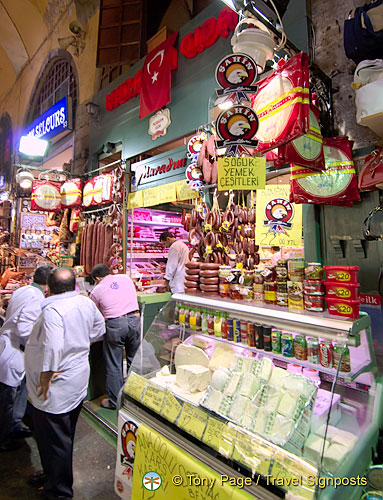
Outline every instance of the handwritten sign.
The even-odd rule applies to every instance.
[[[126,382],[124,388],[124,392],[132,397],[140,402],[143,391],[148,382],[141,376],[133,372],[132,372]]]
[[[129,192],[127,206],[128,209],[139,208],[143,207],[143,191],[138,191],[130,193]]]
[[[159,191],[157,187],[147,189],[143,190],[143,207],[148,207],[153,206],[159,204]]]
[[[219,452],[220,443],[222,438],[222,433],[227,425],[213,417],[209,417],[208,421],[203,437],[202,441],[209,446]]]
[[[257,190],[265,188],[266,180],[266,159],[262,157],[261,158],[243,157],[223,157],[218,159],[218,190],[223,191],[231,189],[232,190]]]
[[[267,185],[264,190],[257,191],[256,200],[256,245],[272,246],[281,246],[298,247],[302,246],[302,205],[289,202],[290,190],[290,185]]]
[[[255,438],[250,438],[248,434],[244,432],[238,431],[234,448],[233,459],[249,467],[253,471],[263,475],[268,475],[271,461],[275,453],[275,449],[266,443]]]
[[[181,180],[176,183],[177,199],[179,201],[194,199],[198,197],[198,193],[194,190],[187,186],[186,181],[187,180]]]
[[[143,404],[157,413],[160,413],[165,397],[165,391],[161,390],[158,386],[151,385],[147,385],[145,391],[144,395],[142,399],[142,404]]]
[[[178,421],[178,427],[184,430],[198,439],[201,440],[207,423],[208,418],[207,414],[203,410],[196,408],[186,403],[184,405]]]
[[[171,202],[176,201],[177,197],[176,196],[176,183],[172,183],[168,184],[165,184],[157,187],[158,193],[158,197],[159,203],[167,203]]]
[[[169,390],[167,390],[165,396],[161,413],[161,415],[171,422],[174,423],[181,411],[182,406]]]

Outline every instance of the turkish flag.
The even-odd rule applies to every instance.
[[[173,46],[178,35],[178,31],[169,37],[161,44],[146,55],[144,65],[142,69],[141,86],[140,105],[139,118],[142,118],[161,108],[169,103],[171,99],[170,95],[171,83],[171,70],[177,67],[176,61],[177,51]]]

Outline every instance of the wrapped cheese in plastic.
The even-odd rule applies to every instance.
[[[300,204],[305,203],[329,205],[352,206],[354,201],[360,201],[360,197],[357,183],[357,179],[352,156],[352,144],[345,135],[340,137],[328,138],[323,139],[325,160],[325,170],[321,172],[314,171],[298,165],[291,165],[290,201]]]
[[[42,180],[34,180],[33,183],[31,198],[31,211],[41,211],[58,212],[61,210],[61,206],[60,183]]]
[[[94,183],[93,196],[95,205],[99,205],[101,204],[103,200],[102,196],[103,194],[103,190],[104,176],[98,176],[93,179]]]
[[[258,115],[259,125],[256,137],[259,141],[256,151],[262,153],[269,151],[303,135],[309,130],[309,82],[308,55],[302,52],[287,61],[281,60],[277,68],[268,76],[258,82],[258,92],[252,96],[252,106]]]
[[[60,190],[61,198],[61,203],[63,208],[68,208],[77,206],[81,206],[82,198],[82,194],[81,192],[82,188],[82,184],[80,179],[72,179],[63,183]]]
[[[310,106],[309,121],[309,129],[307,133],[279,147],[278,152],[279,160],[283,163],[291,163],[317,170],[325,170],[325,163],[323,149],[323,140],[320,129],[319,120],[319,109],[312,105]]]
[[[81,210],[79,207],[76,207],[71,210],[70,222],[69,226],[69,230],[73,233],[73,232],[77,232],[79,224],[79,217]]]
[[[84,207],[88,207],[95,204],[94,199],[94,181],[95,180],[91,179],[85,183],[83,190],[83,205]]]

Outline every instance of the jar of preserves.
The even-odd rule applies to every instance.
[[[229,281],[228,279],[231,275],[231,267],[229,266],[220,266],[219,269],[219,292],[220,296],[224,298],[228,298],[229,296]]]
[[[287,261],[285,260],[278,260],[276,268],[275,266],[276,275],[276,279],[277,283],[283,283],[287,282],[288,276]]]
[[[305,271],[305,278],[308,280],[322,280],[323,276],[323,269],[321,264],[319,263],[312,262],[307,264],[307,266],[304,271]]]
[[[276,288],[276,301],[277,305],[285,307],[289,306],[288,305],[288,295],[287,282],[283,283],[278,283],[277,281]]]
[[[240,290],[241,286],[239,282],[240,277],[242,272],[238,269],[233,269],[231,272],[229,289],[229,296],[231,300],[239,300],[241,297]]]
[[[264,299],[265,303],[270,304],[276,304],[276,297],[277,285],[275,281],[273,282],[265,282],[264,285]]]
[[[253,300],[254,296],[253,287],[253,271],[247,270],[245,270],[241,280],[242,282],[241,291],[241,295],[243,300]]]
[[[303,282],[304,278],[304,259],[290,259],[288,265],[288,272],[289,280],[295,282]]]
[[[262,272],[261,273],[265,282],[275,282],[276,280],[276,272],[274,267],[272,266],[266,266]]]

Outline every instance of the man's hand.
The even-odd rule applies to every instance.
[[[51,383],[55,378],[61,374],[61,372],[55,372],[49,371],[47,372],[41,372],[40,377],[40,385],[37,387],[39,390],[37,394],[37,397],[44,396],[44,400],[48,400],[48,393]]]

